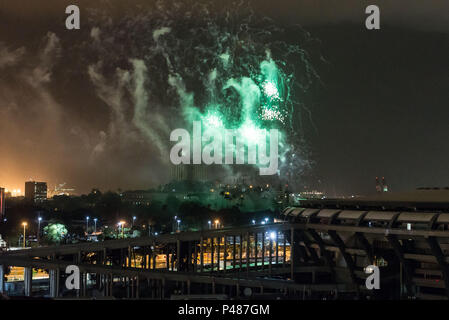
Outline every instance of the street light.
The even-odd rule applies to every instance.
[[[215,228],[218,229],[218,226],[220,221],[218,219],[214,221],[215,225]]]
[[[94,219],[94,232],[96,235],[96,228],[97,220],[99,219],[95,218]]]
[[[267,218],[265,218],[265,222],[267,223],[269,219]]]
[[[136,219],[136,216],[133,216],[132,219],[132,228],[134,225],[134,223]]]
[[[23,227],[23,248],[25,248],[26,244],[26,230],[27,222],[24,222],[22,223]]]
[[[38,241],[39,243],[40,235],[40,226],[42,219],[43,218],[39,216],[38,219],[38,228],[37,235]]]
[[[254,220],[252,220],[252,224],[256,224],[256,221]]]
[[[211,221],[209,219],[208,224],[210,230],[211,228]]]
[[[86,234],[88,234],[88,225],[90,217],[88,215],[86,218]]]
[[[177,230],[180,231],[180,224],[181,220],[179,218],[177,221]]]

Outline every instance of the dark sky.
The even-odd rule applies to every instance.
[[[270,16],[279,24],[300,24],[317,39],[314,49],[319,51],[324,59],[314,58],[314,63],[321,80],[306,99],[312,120],[304,123],[314,165],[313,175],[321,181],[321,188],[332,194],[365,194],[374,191],[374,176],[385,176],[392,190],[406,190],[421,186],[449,186],[449,171],[446,166],[449,155],[447,126],[449,94],[449,1],[357,1],[280,0],[275,2],[255,1],[253,7],[256,13]],[[126,47],[128,38],[153,37],[152,33],[138,24],[122,27],[138,29],[133,35],[107,34],[105,30],[120,30],[120,26],[111,29],[106,18],[109,14],[112,26],[128,10],[153,10],[154,4],[147,1],[97,1],[94,6],[88,1],[46,1],[2,0],[0,4],[0,105],[0,146],[3,168],[0,172],[0,185],[10,188],[23,188],[23,182],[30,178],[47,181],[52,184],[66,182],[84,193],[94,186],[104,189],[146,188],[167,180],[166,166],[157,156],[157,144],[146,139],[155,132],[138,133],[139,120],[131,127],[127,120],[131,80],[127,81],[128,74],[100,73],[98,61],[108,61],[103,55],[116,55],[115,63],[123,70],[119,56],[124,52],[141,53],[117,46],[116,38],[123,36],[122,46]],[[65,6],[72,3],[81,5],[81,32],[64,29]],[[378,4],[381,10],[381,31],[364,30],[365,7],[370,4]],[[158,109],[151,112],[151,120],[168,113]],[[101,51],[95,43],[100,37],[103,45]],[[176,17],[172,15],[170,23],[176,23]],[[105,47],[110,42],[116,46]]]

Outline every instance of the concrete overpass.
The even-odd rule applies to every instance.
[[[366,275],[363,268],[373,263],[380,266],[382,287],[395,291],[396,298],[416,297],[420,298],[445,299],[449,297],[448,267],[449,233],[449,212],[418,212],[395,210],[373,210],[346,208],[324,208],[312,204],[308,206],[286,208],[280,218],[281,222],[273,224],[170,234],[163,234],[158,236],[56,246],[6,252],[0,255],[0,265],[25,267],[25,295],[32,295],[31,268],[42,268],[50,270],[50,295],[56,297],[72,295],[64,291],[63,281],[65,266],[72,264],[78,265],[82,274],[82,288],[75,293],[79,297],[88,296],[93,287],[108,297],[167,299],[174,294],[190,295],[195,293],[224,294],[228,297],[243,297],[243,288],[252,288],[253,295],[270,294],[286,299],[311,298],[320,296],[357,298],[369,294],[364,285]],[[87,273],[92,279],[88,284]]]

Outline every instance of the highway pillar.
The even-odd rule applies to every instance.
[[[4,266],[2,265],[0,265],[0,293],[4,293],[5,291],[4,274]]]
[[[88,277],[88,273],[82,273],[81,277],[82,289],[81,293],[83,297],[86,297],[87,295],[87,285]]]
[[[32,292],[32,268],[30,267],[25,267],[24,270],[24,292],[25,296],[31,296]]]
[[[109,296],[113,296],[113,290],[114,280],[114,276],[115,275],[111,274],[108,276],[109,282],[109,289],[108,294]]]
[[[50,297],[55,298],[57,298],[59,295],[59,288],[60,270],[58,269],[54,269],[56,270],[50,270],[49,278],[50,280]]]
[[[300,236],[299,231],[294,229],[295,228],[291,228],[290,233],[290,241],[291,245],[290,256],[290,262],[291,272],[290,276],[292,280],[295,280],[295,267],[301,264],[301,255]]]

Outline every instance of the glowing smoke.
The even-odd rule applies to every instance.
[[[166,181],[169,172],[159,169],[168,165],[169,133],[177,127],[189,128],[193,120],[201,120],[209,132],[223,128],[236,128],[244,135],[258,140],[258,129],[278,128],[282,133],[280,169],[298,173],[309,163],[301,131],[301,119],[305,106],[303,98],[317,77],[302,44],[308,41],[308,35],[296,27],[281,28],[271,20],[255,15],[244,1],[233,3],[223,9],[208,1],[159,1],[155,6],[131,7],[117,16],[105,10],[86,9],[86,21],[78,33],[42,34],[42,45],[37,51],[29,48],[11,48],[0,44],[0,68],[14,68],[14,80],[4,84],[0,99],[9,111],[2,111],[2,131],[21,138],[27,145],[12,144],[8,149],[11,154],[27,150],[13,158],[31,158],[38,147],[42,161],[29,170],[29,176],[61,182],[70,167],[67,178],[91,176],[93,181],[66,181],[75,185],[83,183],[88,186],[144,187]],[[39,134],[35,136],[19,132],[17,124]],[[14,108],[20,109],[21,114],[38,114],[20,119]],[[23,90],[13,86],[17,83],[26,89],[24,94],[11,94]],[[9,165],[16,172],[22,172],[20,166]],[[27,64],[19,64],[27,54]]]
[[[106,38],[97,37],[92,49],[108,68],[103,68],[104,78],[115,67],[127,65],[132,79],[129,89],[132,97],[133,111],[132,124],[151,143],[157,145],[162,162],[168,162],[167,151],[169,132],[177,127],[190,128],[192,120],[201,120],[208,131],[219,130],[223,127],[239,129],[243,135],[255,138],[254,130],[276,128],[282,131],[281,160],[281,170],[294,163],[304,166],[305,154],[300,154],[302,139],[299,119],[304,107],[300,97],[308,92],[309,87],[317,77],[306,53],[298,42],[281,41],[286,31],[269,20],[253,15],[250,9],[242,3],[235,3],[232,9],[228,8],[223,11],[213,10],[212,4],[177,2],[170,3],[158,2],[157,9],[123,17],[111,23],[109,17],[95,17],[98,22],[91,34],[111,35]],[[301,29],[294,29],[298,36],[305,38]]]

